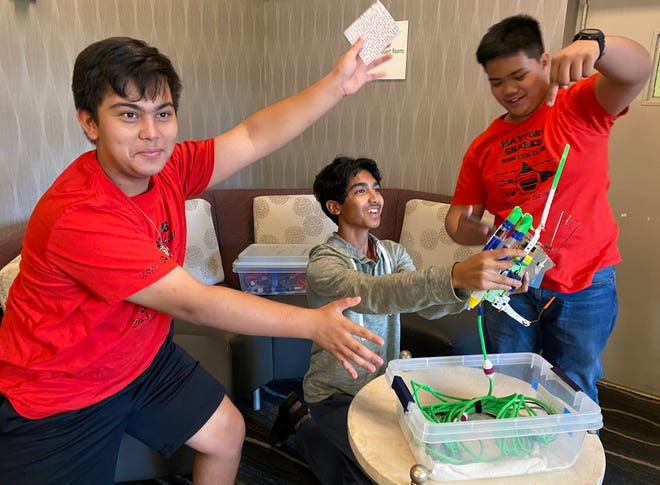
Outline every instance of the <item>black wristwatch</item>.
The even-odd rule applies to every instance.
[[[598,42],[599,50],[599,55],[597,60],[603,56],[605,47],[605,36],[603,32],[597,29],[592,28],[588,28],[580,31],[574,36],[573,41],[580,40],[593,40]]]

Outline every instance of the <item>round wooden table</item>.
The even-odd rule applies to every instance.
[[[411,483],[410,469],[417,462],[400,427],[398,419],[397,408],[400,404],[393,390],[389,386],[384,374],[366,385],[354,398],[348,412],[348,431],[350,443],[357,460],[367,475],[378,485],[406,485]],[[602,484],[605,468],[605,456],[603,447],[597,435],[587,433],[580,453],[573,467],[562,470],[531,475],[510,476],[490,479],[466,480],[448,482],[426,481],[428,485],[438,484],[473,485],[488,483],[505,485],[529,485],[530,481],[537,485],[575,485]]]

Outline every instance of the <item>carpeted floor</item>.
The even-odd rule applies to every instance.
[[[660,399],[642,395],[603,382],[599,385],[600,401],[605,427],[599,432],[606,454],[606,469],[603,485],[660,485]],[[300,380],[273,381],[261,390],[262,410],[255,412],[248,401],[240,401],[236,403],[245,416],[247,431],[247,437],[236,483],[242,485],[315,485],[319,483],[297,453],[291,437],[279,450],[268,445],[268,434],[276,415],[279,403],[291,389],[300,393]],[[192,485],[191,477],[169,477],[161,479],[121,485]]]
[[[660,484],[660,399],[640,394],[603,382],[599,386],[599,398],[604,424],[600,434],[606,456],[606,469],[603,485],[655,485]]]
[[[252,410],[251,402],[240,401],[236,404],[245,417],[247,432],[247,437],[236,483],[242,485],[270,484],[285,485],[315,485],[319,483],[296,450],[293,436],[279,448],[271,447],[268,441],[270,429],[275,420],[279,404],[292,389],[302,396],[301,380],[284,380],[271,382],[261,389],[261,409],[257,411]]]

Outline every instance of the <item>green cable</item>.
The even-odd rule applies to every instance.
[[[480,303],[478,308],[477,319],[478,330],[480,342],[483,358],[485,360],[488,358],[485,346],[485,340],[483,330],[482,304]]]
[[[535,408],[547,414],[556,414],[555,410],[548,404],[538,399],[517,393],[499,398],[492,395],[493,382],[492,373],[488,376],[489,388],[488,395],[467,399],[438,392],[427,385],[411,380],[413,398],[425,419],[436,424],[464,421],[471,414],[476,414],[478,406],[481,413],[492,416],[496,419],[502,419],[538,416]],[[492,462],[508,456],[525,457],[533,451],[535,443],[548,445],[558,437],[554,434],[503,438],[495,438],[494,442],[500,453],[493,456],[485,456],[484,444],[482,440],[470,441],[475,446],[469,446],[467,442],[450,442],[435,444],[424,444],[429,455],[449,464],[458,465],[472,461],[485,462]],[[485,362],[488,361],[483,330],[482,308],[479,304],[477,321],[481,350]],[[421,405],[420,392],[429,393],[437,402],[427,405]]]

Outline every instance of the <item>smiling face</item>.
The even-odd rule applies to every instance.
[[[329,211],[338,215],[338,232],[341,237],[355,246],[359,248],[359,243],[366,242],[366,237],[371,229],[379,228],[384,201],[381,192],[380,185],[368,170],[361,170],[349,180],[346,190],[346,197],[343,204],[332,200],[327,202]]]
[[[524,121],[534,114],[542,105],[545,101],[549,85],[547,80],[549,65],[549,58],[547,53],[542,54],[539,61],[529,57],[522,51],[515,55],[504,57],[498,57],[486,62],[485,67],[493,96],[508,112],[505,120],[516,123]]]
[[[169,90],[166,86],[152,99],[138,99],[135,89],[127,89],[127,97],[122,97],[110,90],[99,105],[96,122],[90,113],[82,109],[78,109],[78,119],[88,138],[96,144],[98,161],[107,176],[128,196],[134,196],[144,192],[148,189],[150,178],[161,171],[172,153],[176,140],[178,127],[175,110]]]

